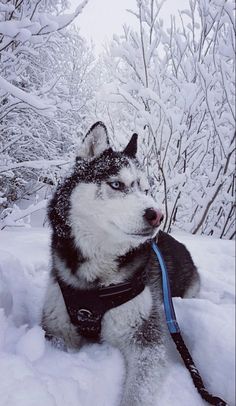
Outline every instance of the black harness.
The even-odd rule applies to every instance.
[[[144,290],[145,286],[145,276],[143,272],[140,272],[133,277],[131,281],[112,285],[95,289],[85,290],[69,286],[59,279],[58,281],[71,322],[76,326],[78,333],[84,337],[94,340],[98,340],[100,336],[102,318],[106,311],[121,305],[134,298]]]

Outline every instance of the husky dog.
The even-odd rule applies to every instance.
[[[79,349],[86,339],[105,341],[118,348],[124,356],[126,367],[126,377],[121,406],[141,406],[158,404],[158,390],[161,384],[166,359],[165,350],[168,334],[163,312],[161,275],[159,267],[151,247],[151,241],[155,238],[167,264],[169,275],[172,295],[184,297],[195,292],[199,284],[199,277],[187,248],[172,237],[161,231],[157,234],[163,216],[155,201],[148,192],[149,186],[143,170],[136,157],[138,136],[134,134],[123,152],[116,152],[110,147],[106,127],[102,122],[97,122],[91,128],[84,138],[81,151],[76,160],[73,172],[58,187],[49,205],[48,214],[52,229],[51,251],[52,255],[52,268],[44,305],[42,323],[48,337],[62,339],[67,347]]]

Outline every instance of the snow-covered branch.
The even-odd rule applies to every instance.
[[[5,165],[0,165],[0,173],[2,173],[13,170],[19,168],[23,168],[42,169],[47,169],[54,166],[61,166],[59,167],[66,165],[70,163],[70,161],[62,160],[37,160],[33,161],[27,161],[13,164],[4,166]]]
[[[0,89],[7,93],[11,94],[13,96],[17,99],[22,101],[26,103],[29,107],[34,109],[41,114],[45,115],[46,116],[50,116],[55,112],[56,108],[46,100],[44,101],[38,97],[31,93],[28,93],[10,83],[2,77],[0,77]]]
[[[27,223],[24,223],[23,219],[24,219],[29,216],[38,211],[46,208],[48,203],[48,199],[45,199],[35,204],[31,204],[28,208],[24,209],[20,209],[17,205],[14,205],[14,207],[3,212],[0,221],[0,229],[2,230],[7,227],[23,227],[27,225]]]

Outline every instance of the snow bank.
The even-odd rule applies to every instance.
[[[93,345],[87,346],[77,353],[67,353],[53,347],[45,340],[43,330],[38,326],[49,267],[49,232],[45,228],[18,230],[5,230],[0,233],[0,400],[0,406],[90,406],[94,403],[98,406],[118,406],[124,374],[124,367],[122,358],[118,351],[106,345]],[[176,313],[186,342],[209,390],[227,400],[230,406],[235,405],[234,392],[234,285],[234,245],[232,241],[220,240],[178,233],[174,236],[185,243],[189,248],[201,274],[202,286],[199,299],[175,299]],[[166,382],[157,401],[158,406],[203,406],[204,404],[194,388],[188,372],[184,367],[174,347],[170,344],[170,366]]]

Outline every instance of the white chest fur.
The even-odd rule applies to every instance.
[[[137,327],[143,323],[143,321],[148,319],[152,310],[153,302],[152,296],[149,287],[145,287],[144,291],[130,301],[127,302],[122,305],[110,310],[104,315],[102,323],[102,338],[116,346],[118,342],[125,344],[132,336]]]

